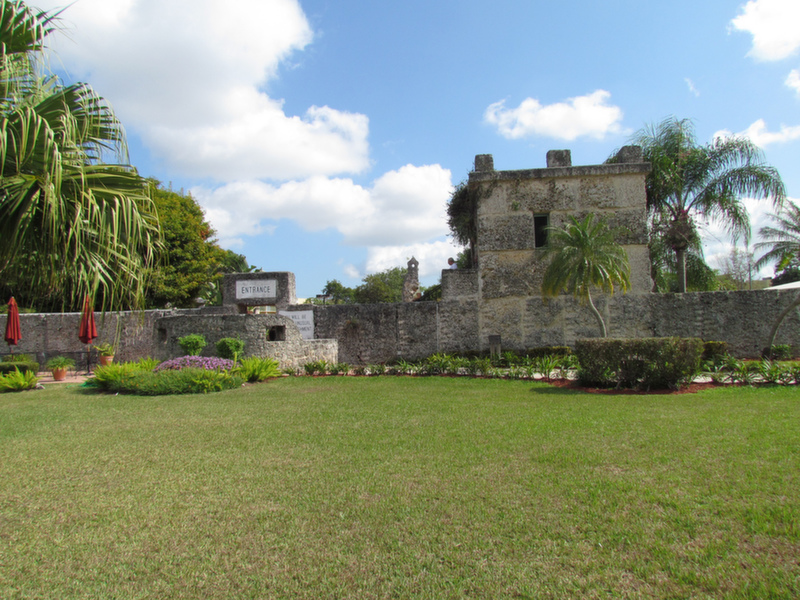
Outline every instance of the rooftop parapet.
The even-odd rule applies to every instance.
[[[647,173],[651,168],[650,163],[644,161],[641,148],[637,146],[625,146],[619,150],[610,162],[597,165],[572,166],[571,151],[566,149],[548,151],[546,159],[546,168],[500,171],[494,170],[493,158],[491,154],[475,155],[475,170],[469,174],[469,181],[473,183],[492,180],[537,179],[556,177],[570,177],[592,175],[606,175],[632,173]]]

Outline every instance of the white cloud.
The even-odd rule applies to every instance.
[[[491,104],[486,110],[484,116],[485,121],[497,127],[498,132],[507,139],[516,139],[532,136],[543,136],[568,141],[584,136],[602,140],[606,135],[624,133],[620,123],[623,117],[623,112],[619,107],[607,104],[611,94],[604,90],[597,90],[588,95],[569,98],[565,101],[544,106],[535,98],[527,98],[516,108],[505,108],[505,100]]]
[[[314,37],[298,0],[114,0],[82,0],[69,6],[60,17],[69,35],[53,35],[52,42],[56,55],[52,65],[68,65],[72,76],[88,80],[112,103],[119,117],[177,174],[217,178],[220,182],[237,178],[269,178],[285,180],[304,176],[362,172],[369,166],[368,117],[341,111],[327,106],[311,106],[302,117],[286,114],[281,101],[270,98],[262,89],[291,54],[305,48]],[[51,10],[63,5],[62,0],[40,0],[36,6]]]
[[[417,166],[407,165],[400,169],[386,173],[376,180],[370,188],[365,188],[348,179],[315,176],[302,181],[291,181],[278,186],[254,180],[230,183],[215,189],[196,187],[190,191],[204,209],[222,244],[263,233],[266,227],[281,219],[292,219],[307,231],[318,231],[331,227],[343,234],[345,244],[377,247],[422,244],[447,234],[445,207],[452,188],[450,171],[438,165]]]
[[[696,97],[700,97],[700,93],[699,91],[696,87],[693,81],[689,78],[685,78],[685,81],[690,92],[692,94]]]
[[[787,58],[796,52],[800,46],[800,3],[796,0],[750,0],[744,7],[741,14],[735,18],[731,22],[734,29],[750,33],[753,37],[753,46],[748,54],[760,60],[771,61]]]
[[[766,123],[762,118],[753,123],[744,131],[734,134],[728,130],[720,130],[714,134],[713,138],[736,136],[749,138],[753,143],[762,148],[774,143],[783,143],[795,140],[800,138],[800,126],[791,126],[781,125],[781,129],[777,132],[768,132]]]
[[[358,273],[359,278],[370,273],[380,272],[395,267],[406,267],[409,259],[413,256],[419,263],[419,274],[420,278],[440,275],[442,270],[448,268],[447,257],[456,257],[461,248],[455,246],[449,241],[436,241],[429,243],[398,246],[372,247],[368,249],[365,273]]]
[[[792,89],[800,96],[800,69],[795,69],[790,72],[785,81],[785,85]]]

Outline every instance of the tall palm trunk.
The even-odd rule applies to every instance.
[[[675,248],[676,258],[676,272],[678,288],[678,293],[686,293],[686,248]]]
[[[591,295],[587,290],[587,298],[589,306],[601,329],[603,338],[607,338],[607,331],[606,326],[601,314],[592,301]]]

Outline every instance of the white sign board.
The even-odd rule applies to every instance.
[[[279,314],[290,318],[297,326],[304,340],[314,340],[314,326],[313,311],[280,311]]]
[[[276,280],[236,280],[236,299],[267,298],[272,298],[277,297],[277,284]]]

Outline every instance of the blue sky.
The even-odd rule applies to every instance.
[[[457,253],[448,236],[444,210],[452,186],[466,177],[476,154],[491,153],[499,170],[543,167],[548,149],[571,148],[574,165],[602,162],[640,127],[672,116],[693,119],[701,143],[721,133],[749,135],[782,174],[791,197],[800,199],[800,2],[789,0],[636,2],[625,0],[550,2],[535,0],[456,1],[248,0],[78,0],[62,13],[63,32],[53,37],[51,66],[69,80],[87,81],[111,103],[128,132],[132,163],[143,173],[193,193],[218,233],[219,242],[265,270],[295,272],[298,297],[315,296],[331,278],[355,287],[365,274],[402,265],[414,254],[425,286],[436,283],[448,257]],[[713,223],[704,226],[707,258],[712,265],[732,247],[721,229]],[[755,234],[771,206],[749,201]],[[64,7],[66,1],[32,0],[29,4],[48,10]]]

